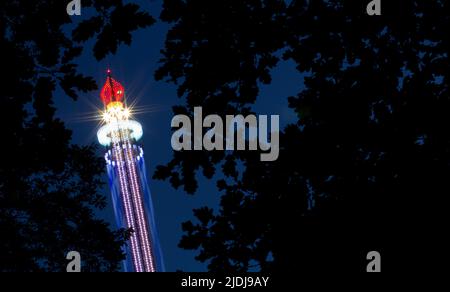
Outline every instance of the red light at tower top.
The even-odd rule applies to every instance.
[[[106,106],[112,102],[121,102],[123,101],[124,93],[124,87],[117,81],[111,77],[111,70],[109,69],[108,68],[107,73],[108,75],[104,85],[100,93],[100,97],[105,106]]]

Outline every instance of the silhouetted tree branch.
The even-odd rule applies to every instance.
[[[402,260],[412,261],[407,254],[418,254],[417,260],[432,260],[431,250],[419,245],[418,238],[429,238],[437,247],[444,221],[448,221],[442,197],[449,192],[450,109],[448,85],[449,63],[449,2],[438,1],[383,1],[383,17],[370,17],[365,14],[365,1],[290,1],[289,6],[282,0],[212,1],[165,0],[161,19],[173,25],[167,36],[160,67],[155,77],[178,84],[178,95],[187,101],[187,107],[174,107],[174,113],[185,112],[192,116],[193,107],[202,105],[204,113],[232,114],[249,112],[259,93],[259,84],[271,83],[270,72],[280,61],[295,62],[298,70],[304,77],[304,86],[297,96],[283,97],[298,116],[298,121],[282,131],[279,160],[271,163],[261,163],[254,152],[176,152],[168,165],[158,167],[154,178],[169,179],[174,187],[183,187],[189,193],[196,192],[198,172],[203,169],[207,178],[221,166],[225,177],[216,184],[223,197],[218,211],[204,208],[195,210],[196,224],[190,221],[183,224],[184,235],[180,243],[181,248],[199,250],[197,260],[208,263],[212,271],[246,271],[257,262],[263,271],[278,270],[338,271],[347,270],[365,271],[365,254],[372,249],[385,251],[392,266],[403,269]],[[244,167],[235,167],[238,160]]]

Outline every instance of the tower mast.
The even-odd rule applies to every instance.
[[[140,123],[130,118],[130,112],[124,103],[124,87],[111,76],[111,70],[108,69],[106,81],[101,91],[100,96],[105,108],[103,119],[105,123],[97,133],[99,143],[106,147],[105,157],[117,224],[119,228],[131,229],[133,231],[125,248],[126,260],[124,264],[125,271],[146,272],[163,271],[162,258],[154,220],[152,203],[146,175],[145,164],[142,147],[138,143],[143,134],[142,127]]]

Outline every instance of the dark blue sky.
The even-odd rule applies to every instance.
[[[144,147],[149,179],[151,178],[157,165],[167,163],[172,158],[172,150],[170,140],[172,132],[170,122],[173,116],[171,106],[185,102],[176,96],[176,87],[172,84],[155,81],[153,76],[160,58],[160,51],[164,46],[165,35],[170,26],[158,20],[156,24],[147,29],[134,32],[131,46],[121,46],[115,56],[109,56],[99,63],[91,55],[92,42],[87,44],[84,54],[78,61],[81,73],[94,77],[100,87],[105,79],[105,71],[108,66],[112,69],[114,77],[125,86],[128,101],[137,100],[137,107],[146,108],[150,107],[154,110],[134,116],[143,125],[144,136],[141,141]],[[182,222],[193,218],[192,209],[207,205],[214,208],[218,205],[220,195],[215,188],[215,180],[207,181],[199,174],[199,188],[195,196],[188,195],[182,190],[174,190],[169,182],[150,179],[150,188],[152,193],[156,219],[167,272],[179,269],[185,271],[205,271],[207,266],[194,260],[195,252],[179,249],[177,245],[182,234],[181,229]],[[292,63],[284,62],[272,71],[273,83],[267,86],[262,86],[260,95],[254,109],[259,114],[279,114],[281,125],[295,121],[295,115],[287,106],[287,97],[298,93],[303,86],[302,79]],[[98,127],[96,121],[81,121],[81,117],[94,112],[102,106],[97,91],[81,95],[79,101],[73,101],[58,90],[56,103],[58,116],[62,118],[73,132],[73,142],[79,144],[89,144],[97,141],[96,134]],[[161,8],[161,1],[141,0],[136,2],[157,19]],[[115,227],[114,215],[110,200],[107,208],[98,214]],[[107,179],[105,171],[105,194],[110,198],[109,190],[106,184]]]

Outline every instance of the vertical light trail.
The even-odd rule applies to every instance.
[[[124,180],[123,175],[120,164],[121,164],[120,157],[117,149],[117,145],[114,146],[114,150],[116,157],[116,165],[118,173],[122,199],[124,206],[125,211],[127,228],[131,228],[134,229],[133,220],[132,221],[132,216],[128,202],[126,198],[128,193]],[[135,253],[137,243],[133,237],[132,235],[130,238],[131,244],[131,248],[133,260],[133,263],[137,271],[140,270],[139,261],[139,255]]]
[[[145,225],[142,218],[137,206],[136,205],[136,201],[139,195],[140,195],[138,191],[135,187],[134,184],[133,174],[130,169],[132,164],[132,157],[129,156],[127,150],[127,145],[126,141],[128,140],[124,133],[121,130],[121,150],[125,158],[126,164],[126,169],[131,189],[131,202],[133,205],[133,209],[135,212],[135,219],[136,217],[135,223],[137,227],[136,230],[136,236],[138,241],[140,250],[143,254],[144,262],[144,271],[148,271],[148,260],[146,252],[144,248],[145,241],[143,231],[145,229]]]
[[[124,150],[127,155],[129,162],[129,170],[131,181],[132,188],[134,189],[135,196],[133,197],[135,209],[138,216],[139,221],[142,244],[146,266],[147,266],[147,270],[152,272],[156,270],[153,259],[153,255],[150,248],[151,244],[150,245],[149,235],[147,231],[149,226],[147,226],[144,213],[143,206],[143,195],[139,184],[137,180],[136,165],[136,157],[133,153],[132,147],[129,141],[129,139],[125,139],[125,145]]]
[[[150,248],[150,244],[147,229],[146,221],[144,216],[144,212],[142,206],[142,193],[137,182],[137,175],[135,169],[135,157],[131,150],[131,145],[129,141],[129,133],[121,129],[120,133],[121,149],[122,150],[127,162],[128,177],[130,181],[132,193],[132,201],[136,215],[137,220],[135,221],[137,226],[136,234],[140,241],[139,246],[142,250],[144,259],[145,271],[155,271],[155,269]]]
[[[134,221],[136,228],[135,233],[138,247],[143,254],[144,262],[144,271],[148,271],[152,272],[156,270],[154,265],[153,258],[150,248],[149,236],[147,230],[148,226],[147,226],[142,205],[142,193],[140,190],[137,180],[137,174],[135,168],[135,157],[132,152],[131,144],[129,142],[129,136],[126,130],[120,129],[119,131],[120,151],[124,158],[122,159],[127,167],[126,168],[130,184],[131,184],[131,192],[130,197],[132,198],[131,202],[134,208],[135,214],[133,214]]]
[[[130,202],[130,195],[127,188],[125,176],[126,176],[125,170],[123,168],[124,161],[121,154],[120,147],[120,143],[114,146],[118,158],[117,161],[118,163],[117,168],[118,166],[119,179],[121,186],[123,196],[123,200],[124,206],[129,217],[128,223],[128,228],[132,228],[134,232],[130,237],[131,245],[131,249],[134,260],[134,265],[137,272],[143,272],[142,262],[139,249],[138,244],[136,237],[137,229],[134,223],[135,223],[134,216],[132,210]]]
[[[120,130],[118,126],[117,130],[112,132],[115,142],[113,148],[116,155],[116,160],[123,201],[126,215],[128,228],[132,228],[136,234],[137,230],[134,223],[135,222],[133,213],[131,208],[130,195],[128,191],[125,178],[126,174],[123,166],[125,162],[122,155],[121,151]],[[130,236],[131,248],[135,270],[139,272],[143,271],[142,262],[138,245],[135,233]]]

